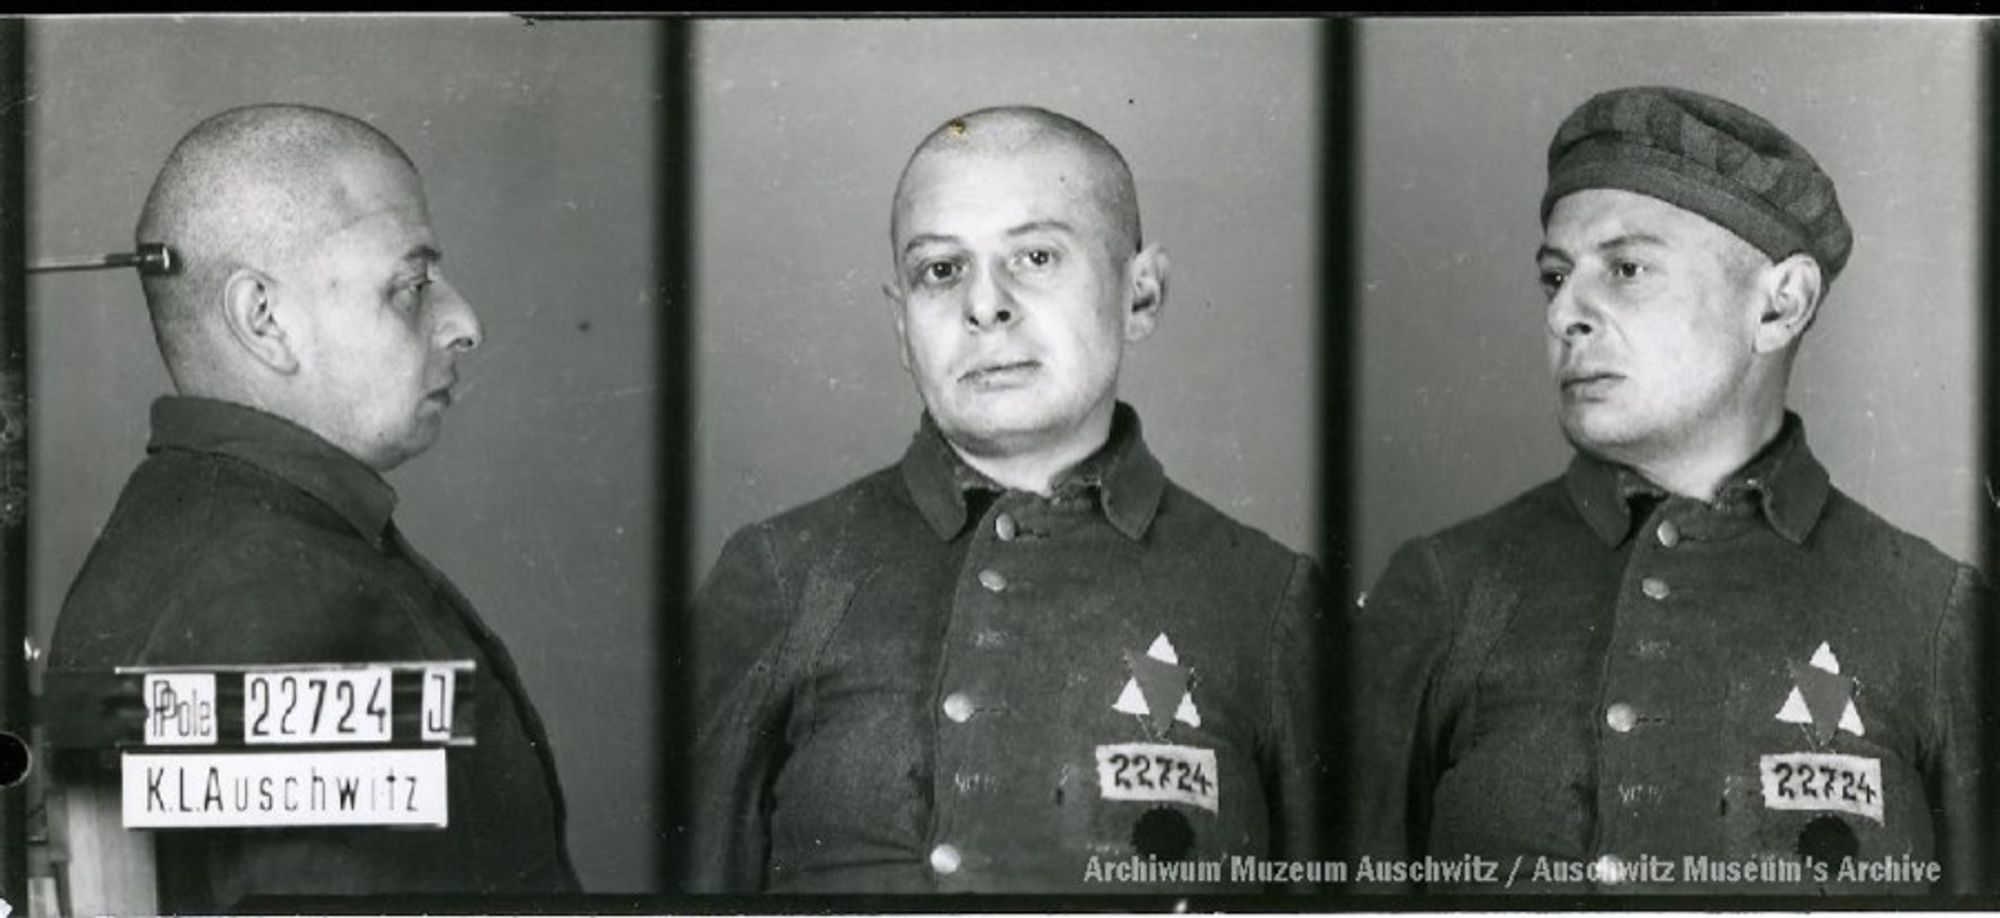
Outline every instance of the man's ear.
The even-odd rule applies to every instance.
[[[884,283],[881,289],[887,301],[894,331],[897,341],[899,358],[907,371],[911,368],[907,335],[905,311],[904,307],[905,295],[895,284]]]
[[[280,321],[275,301],[277,284],[270,276],[253,269],[243,268],[233,272],[224,283],[222,291],[222,307],[224,322],[232,340],[261,364],[282,375],[295,374],[299,368],[294,341]]]
[[[1124,319],[1124,336],[1126,341],[1135,343],[1144,339],[1152,333],[1164,310],[1167,299],[1169,260],[1165,252],[1157,245],[1147,245],[1130,262],[1130,300]]]
[[[1763,302],[1755,337],[1755,350],[1760,353],[1776,353],[1792,345],[1809,327],[1816,315],[1823,288],[1821,269],[1814,257],[1798,252],[1778,262],[1764,272],[1760,290]]]

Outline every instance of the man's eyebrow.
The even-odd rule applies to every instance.
[[[1599,252],[1610,252],[1633,246],[1645,245],[1666,246],[1666,242],[1662,237],[1649,233],[1639,232],[1620,235],[1599,243],[1593,248]],[[1534,259],[1538,262],[1551,258],[1569,260],[1570,256],[1567,251],[1544,243],[1536,251]]]
[[[401,261],[412,262],[438,263],[443,260],[443,253],[432,244],[417,244],[410,249],[402,256]]]
[[[1018,236],[1043,231],[1055,231],[1075,233],[1075,228],[1065,221],[1053,219],[1046,219],[1033,221],[1010,228],[1006,233],[1010,236]]]
[[[1008,236],[1015,237],[1036,232],[1051,231],[1075,233],[1075,228],[1065,221],[1053,219],[1031,221],[1010,228],[1006,231]],[[927,233],[913,236],[904,243],[902,250],[906,253],[923,245],[957,243],[958,239],[954,236]]]
[[[956,237],[938,234],[927,233],[913,236],[904,243],[902,251],[906,254],[912,250],[921,246],[935,244],[946,244],[956,242]]]
[[[1597,251],[1604,252],[1640,245],[1647,245],[1664,246],[1668,243],[1662,238],[1649,233],[1640,232],[1620,235],[1599,243],[1596,247]]]

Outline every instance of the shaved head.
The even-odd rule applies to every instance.
[[[142,276],[142,284],[158,343],[177,384],[202,373],[210,357],[205,319],[228,277],[242,268],[271,272],[310,253],[316,242],[338,227],[349,205],[347,177],[356,166],[407,170],[414,182],[415,170],[408,156],[385,135],[358,119],[325,109],[295,105],[259,105],[228,110],[202,121],[178,142],[156,178],[137,223],[135,242],[169,244],[181,258],[182,271],[170,276]]]
[[[1130,168],[1118,150],[1097,131],[1065,115],[1032,106],[1005,106],[978,110],[949,120],[929,133],[912,153],[898,181],[891,223],[892,246],[901,237],[913,176],[928,167],[959,160],[1069,154],[1079,161],[1082,187],[1076,191],[1093,203],[1111,237],[1106,240],[1112,252],[1126,256],[1139,250],[1142,240],[1137,196]]]

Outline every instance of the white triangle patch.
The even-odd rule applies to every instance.
[[[1129,678],[1113,706],[1115,710],[1132,715],[1145,716],[1151,712],[1135,679]]]
[[[1850,699],[1845,708],[1838,725],[1839,729],[1845,730],[1857,736],[1864,736],[1864,728],[1854,702]]]
[[[1175,715],[1175,719],[1197,728],[1201,727],[1201,719],[1190,692],[1184,694]]]
[[[1784,705],[1776,717],[1778,721],[1796,724],[1810,724],[1812,719],[1808,708],[1799,689],[1794,686]],[[1137,687],[1132,687],[1135,692]]]

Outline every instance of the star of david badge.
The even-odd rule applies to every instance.
[[[1175,720],[1199,729],[1202,719],[1190,692],[1192,670],[1180,665],[1173,644],[1162,632],[1143,654],[1128,650],[1123,653],[1131,675],[1113,706],[1114,710],[1138,716],[1151,738],[1163,740]]]
[[[1826,746],[1838,730],[1844,730],[1856,736],[1864,736],[1865,728],[1854,701],[1859,682],[1853,677],[1841,674],[1839,662],[1827,642],[1822,642],[1807,663],[1787,661],[1794,687],[1776,716],[1778,721],[1810,726],[1815,746]]]

